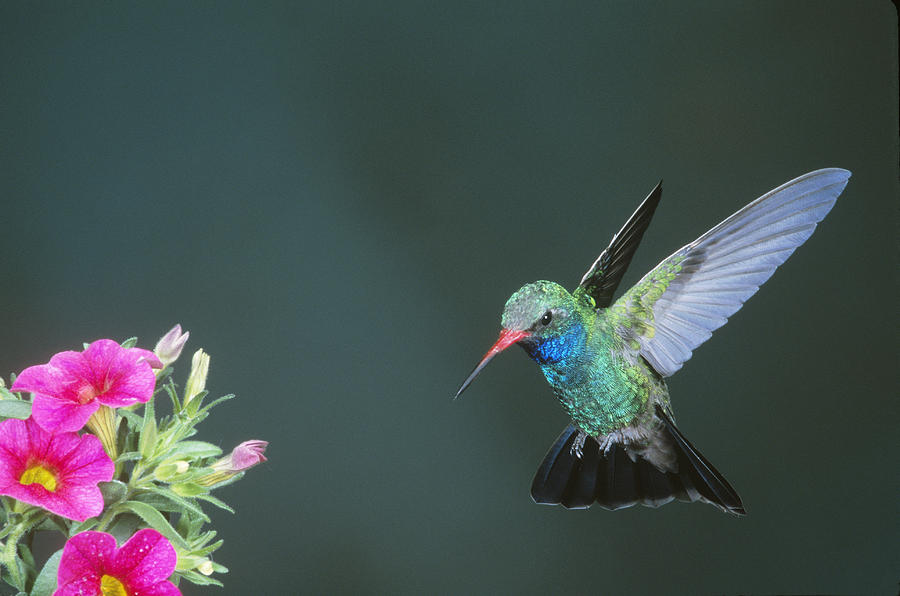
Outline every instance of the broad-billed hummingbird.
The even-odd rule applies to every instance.
[[[697,348],[738,309],[809,236],[830,210],[851,176],[847,170],[831,168],[807,173],[763,195],[657,265],[614,303],[612,297],[655,211],[661,196],[661,183],[656,186],[589,269],[572,293],[551,281],[537,281],[523,286],[508,299],[502,314],[500,336],[458,390],[457,398],[495,355],[516,343],[538,364],[571,419],[545,457],[533,481],[531,495],[537,503],[584,509],[596,501],[603,508],[616,509],[638,504],[656,507],[674,500],[707,502],[731,514],[746,514],[738,493],[676,427],[665,379],[677,372]]]

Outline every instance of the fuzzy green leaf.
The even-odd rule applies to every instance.
[[[87,531],[93,529],[99,523],[99,519],[95,517],[96,518],[90,518],[82,522],[74,524],[69,528],[68,536],[71,537],[83,531]]]
[[[115,537],[120,545],[131,537],[139,527],[142,522],[141,518],[131,513],[124,513],[116,516],[114,523],[106,531]]]
[[[116,463],[139,460],[142,456],[140,452],[134,451],[128,451],[120,454],[116,459]]]
[[[203,495],[197,495],[196,498],[201,499],[210,503],[221,509],[233,514],[235,513],[234,509],[221,500],[209,494]]]
[[[130,427],[134,429],[138,429],[142,427],[143,423],[143,417],[130,410],[126,408],[119,408],[116,412],[128,421]]]
[[[35,581],[31,592],[31,596],[49,596],[57,589],[57,574],[60,561],[62,554],[62,548],[51,555],[40,572]]]
[[[105,507],[108,507],[123,500],[126,496],[128,489],[127,485],[117,480],[113,480],[109,482],[100,482],[98,485],[103,497]]]
[[[155,417],[154,404],[152,397],[145,405],[144,418],[138,446],[139,451],[145,459],[150,460],[156,447],[157,439],[157,425]]]
[[[177,572],[177,574],[186,580],[197,585],[214,585],[222,587],[223,585],[220,581],[203,575],[194,571],[187,571],[185,572]]]
[[[202,416],[205,417],[211,409],[217,405],[226,401],[234,398],[236,396],[233,394],[229,394],[218,398],[208,404],[198,411],[196,415],[198,417]]]
[[[225,540],[221,539],[201,549],[193,551],[194,554],[200,556],[205,556],[213,552],[222,546]]]
[[[29,402],[16,399],[2,399],[0,402],[0,417],[5,418],[27,419],[31,413],[31,403]]]
[[[207,522],[211,521],[199,506],[180,496],[168,488],[153,486],[149,486],[145,489],[150,492],[140,496],[140,501],[151,501],[153,495],[164,498],[165,500],[175,505],[164,508],[174,512],[189,511],[202,518]],[[144,498],[149,496],[150,499]]]
[[[179,555],[177,559],[176,571],[184,572],[192,570],[205,561],[205,557],[190,555]]]
[[[138,339],[137,337],[131,337],[121,342],[122,343],[120,345],[124,348],[130,348],[134,347],[137,343]]]
[[[170,488],[178,495],[184,497],[195,497],[207,493],[209,489],[196,483],[190,482],[184,482],[186,483],[175,484]]]
[[[222,449],[213,444],[201,441],[181,441],[174,446],[170,451],[165,454],[167,459],[197,459],[222,455]]]
[[[180,534],[175,530],[161,513],[151,506],[145,503],[137,501],[127,501],[117,506],[117,509],[131,511],[140,517],[143,521],[166,537],[178,549],[184,551],[189,550],[189,546]]]
[[[173,381],[170,380],[164,387],[165,392],[167,393],[172,403],[173,407],[173,412],[177,412],[181,411],[182,407],[180,401],[178,397],[176,388]]]
[[[6,386],[0,378],[0,399],[7,400],[16,400],[18,399],[15,394],[12,393]]]

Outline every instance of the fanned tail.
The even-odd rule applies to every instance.
[[[567,508],[587,508],[595,502],[604,508],[613,510],[640,504],[655,508],[676,499],[688,502],[701,501],[715,506],[728,513],[745,516],[745,510],[738,494],[710,462],[691,445],[661,408],[657,405],[656,414],[662,423],[661,435],[676,453],[677,471],[665,471],[638,455],[627,453],[623,445],[614,443],[605,455],[597,441],[589,437],[585,441],[580,459],[571,450],[579,431],[570,424],[560,435],[545,457],[532,483],[532,498],[538,504],[560,504]]]

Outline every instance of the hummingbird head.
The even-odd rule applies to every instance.
[[[458,390],[456,397],[460,395],[494,356],[514,344],[520,344],[532,358],[542,363],[552,362],[563,357],[564,353],[561,349],[567,343],[559,341],[569,335],[575,319],[576,302],[570,293],[557,283],[542,280],[527,284],[514,293],[507,301],[502,315],[500,336]]]

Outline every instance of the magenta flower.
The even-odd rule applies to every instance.
[[[135,348],[124,348],[112,340],[102,339],[92,343],[82,352],[66,351],[54,355],[47,364],[28,367],[18,377],[10,389],[14,391],[28,391],[34,393],[32,416],[44,428],[51,432],[79,431],[101,404],[114,408],[147,402],[153,394],[156,378],[152,368],[162,368],[162,363],[151,351]]]
[[[112,480],[114,465],[96,436],[88,434],[81,436],[73,432],[52,434],[40,427],[33,419],[9,419],[0,423],[0,494],[43,508],[68,519],[83,521],[102,512],[104,504],[97,482]]]
[[[174,571],[177,561],[176,551],[169,541],[155,529],[141,529],[119,548],[114,537],[104,532],[89,531],[76,534],[65,543],[57,575],[58,587],[53,596],[99,596],[104,595],[139,596],[181,596],[179,589],[168,580]]]

